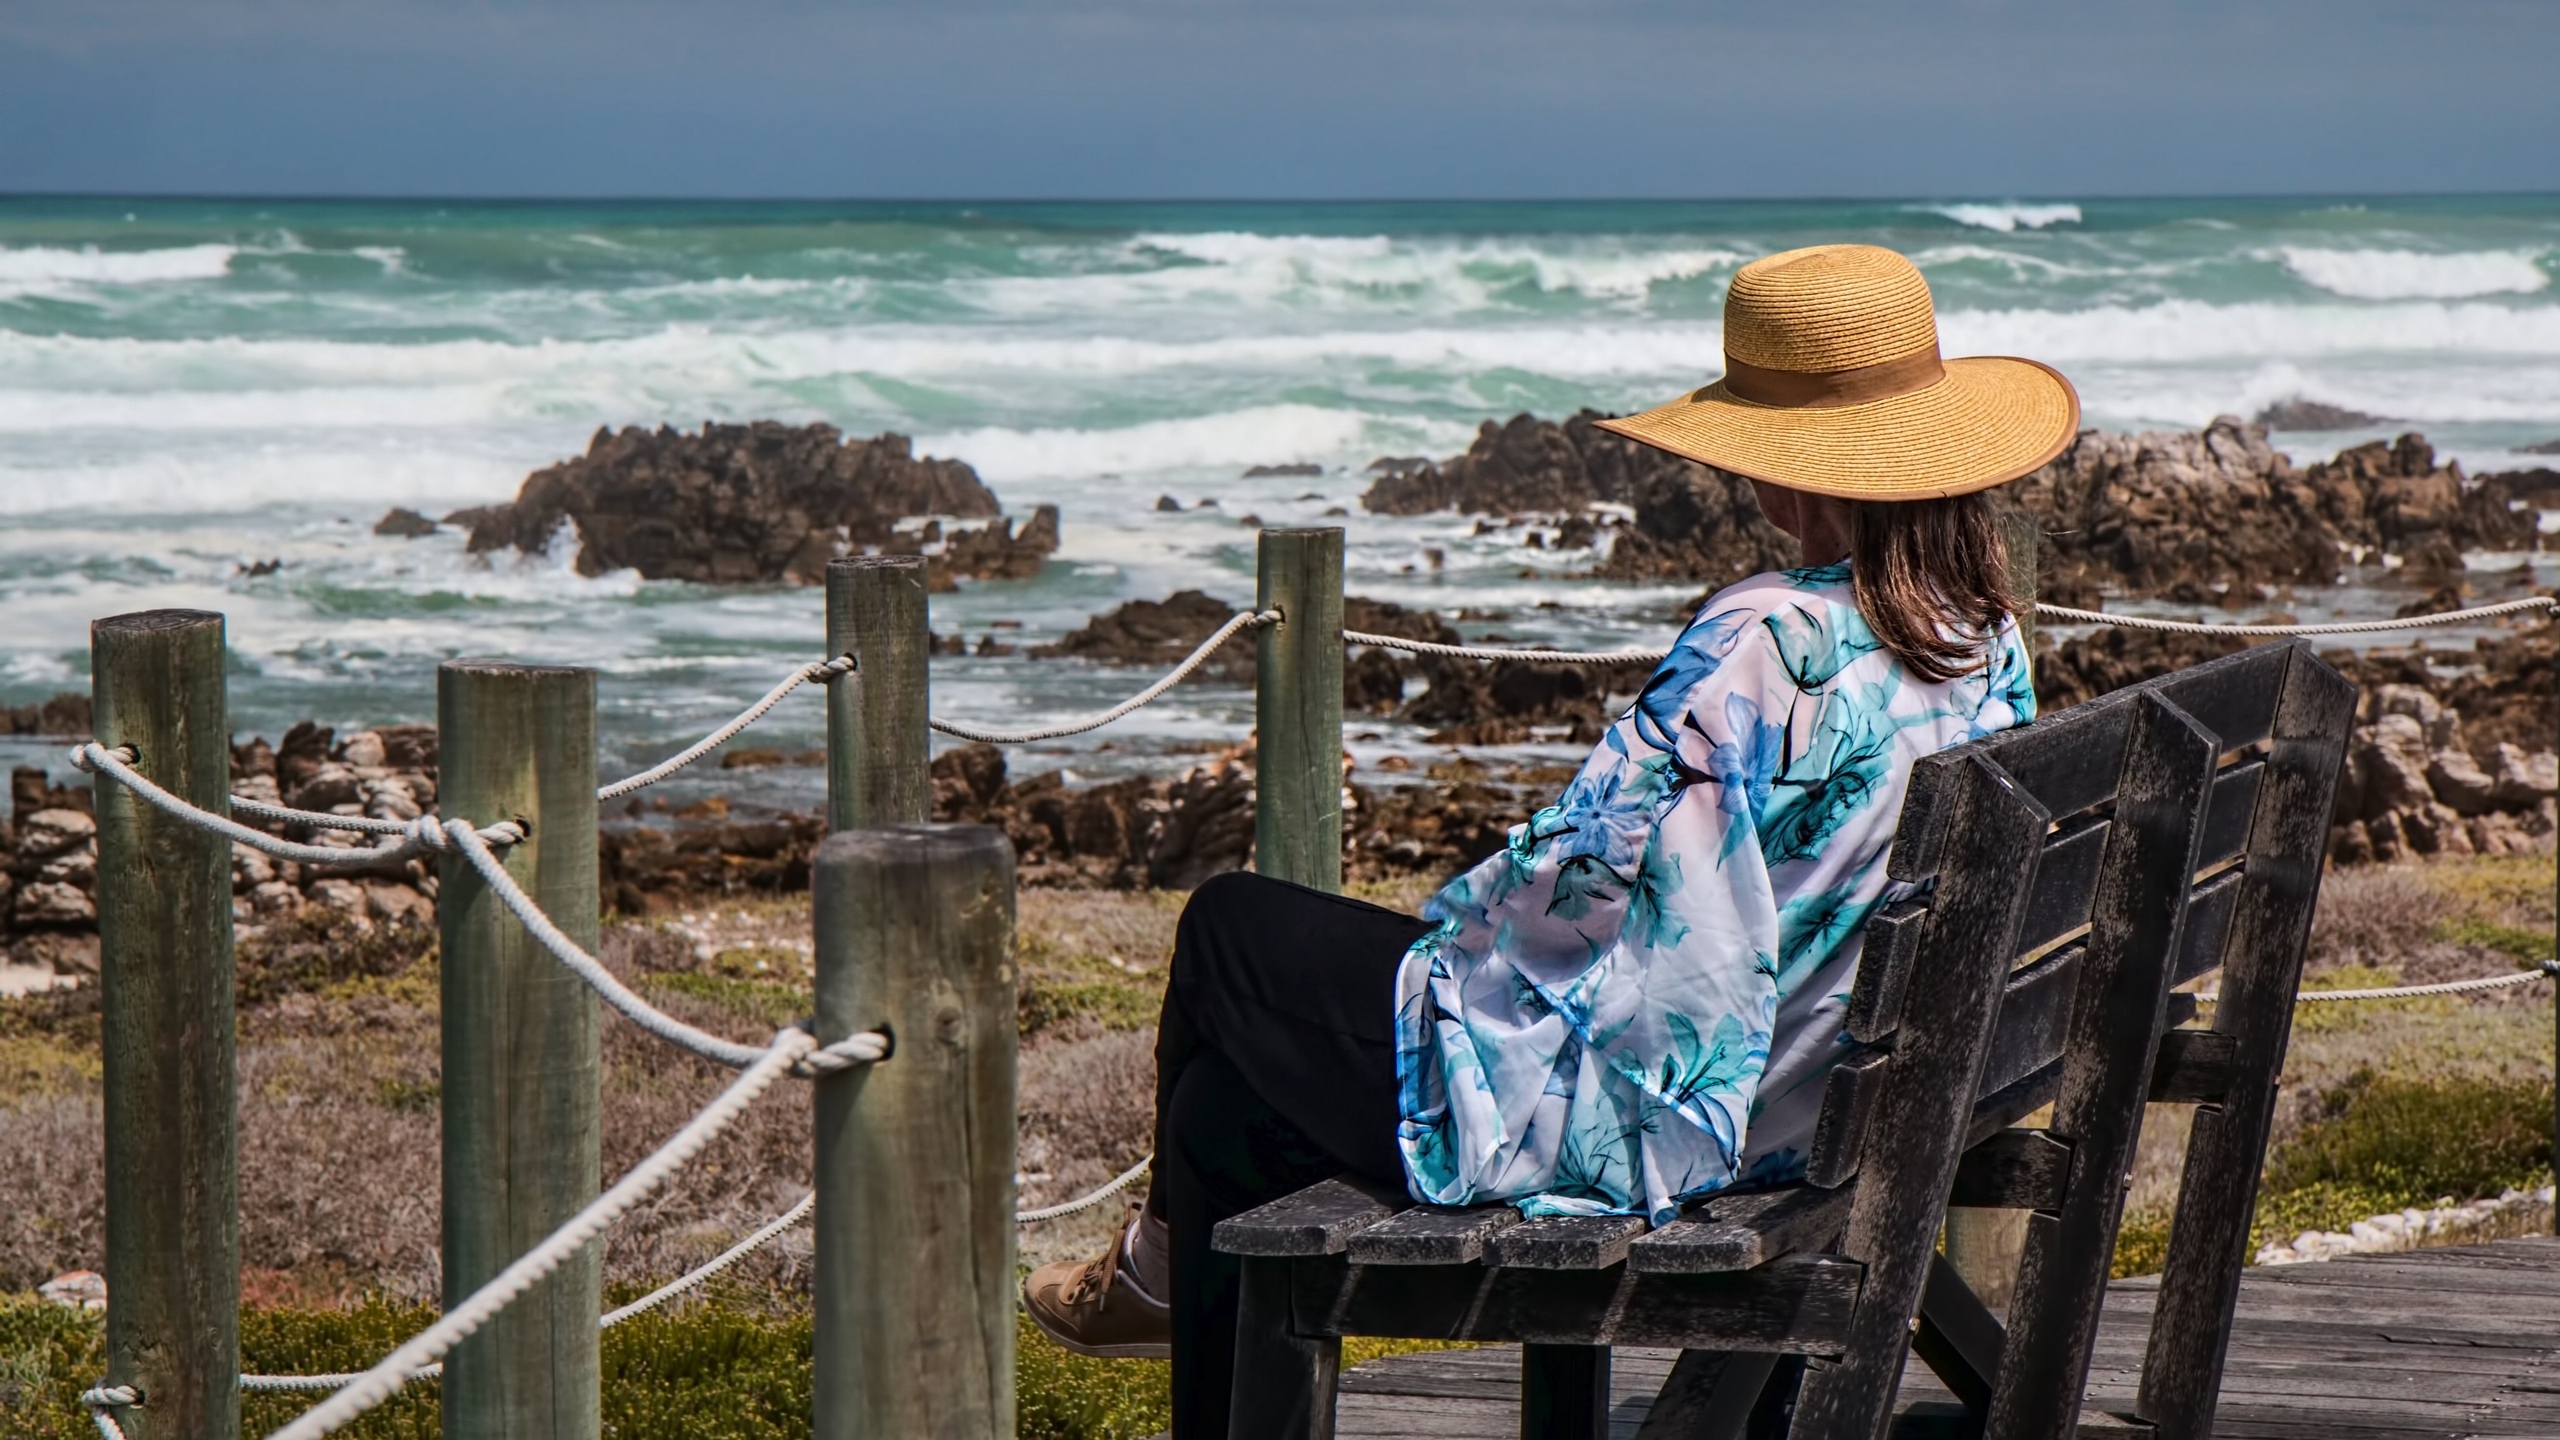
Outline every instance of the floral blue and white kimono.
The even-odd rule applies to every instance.
[[[1663,1223],[1682,1201],[1738,1183],[1775,1183],[1800,1176],[1828,1070],[1849,1051],[1841,1020],[1869,915],[1906,889],[1888,881],[1885,864],[1911,767],[1919,757],[2032,719],[2034,699],[2015,625],[2005,625],[1983,668],[1947,683],[1917,679],[1864,623],[1845,564],[1753,576],[1709,598],[1627,713],[1614,723],[1558,802],[1511,831],[1509,847],[1455,879],[1423,911],[1438,926],[1403,957],[1398,984],[1399,1139],[1413,1195],[1442,1205],[1514,1200],[1527,1215],[1641,1213]]]

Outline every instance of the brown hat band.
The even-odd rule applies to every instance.
[[[1832,372],[1812,373],[1758,367],[1727,355],[1723,386],[1731,396],[1756,404],[1779,408],[1834,408],[1911,393],[1939,382],[1945,371],[1936,345],[1889,361]]]

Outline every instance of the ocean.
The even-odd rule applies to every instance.
[[[1239,603],[1252,594],[1252,518],[1306,524],[1347,509],[1352,593],[1503,616],[1470,629],[1594,648],[1663,638],[1690,589],[1578,580],[1582,559],[1526,550],[1459,517],[1371,518],[1356,503],[1373,458],[1457,453],[1486,418],[1645,406],[1718,373],[1721,290],[1751,257],[1806,243],[1865,240],[1910,253],[1933,284],[1946,353],[2017,353],[2054,363],[2078,383],[2091,425],[2187,428],[2298,396],[2388,419],[2347,431],[2277,433],[2297,459],[2414,427],[2475,471],[2555,462],[2522,451],[2560,435],[2560,196],[1990,202],[1222,204],[546,203],[0,198],[0,702],[86,687],[86,622],[155,605],[219,609],[230,616],[234,728],[271,737],[304,716],[343,726],[432,718],[434,665],[466,653],[598,666],[606,773],[626,773],[711,725],[821,648],[818,594],[577,576],[567,555],[468,557],[456,531],[410,541],[370,533],[388,507],[444,511],[509,498],[529,471],[583,450],[595,427],[775,418],[913,435],[919,452],[968,460],[1017,514],[1059,504],[1065,545],[1037,580],[969,586],[933,601],[937,631],[1037,643],[1120,601],[1194,586]],[[1144,678],[1054,661],[975,656],[935,662],[936,711],[1006,725],[1099,709]],[[1118,730],[1042,748],[1016,765],[1108,775],[1243,738],[1252,702],[1232,687],[1188,687]],[[752,804],[807,804],[817,772],[786,767],[696,779]],[[788,750],[819,742],[818,706],[793,700],[757,733]],[[1419,736],[1362,722],[1355,751],[1422,750]],[[0,741],[0,759],[63,769],[56,746]],[[1283,464],[1322,473],[1246,479],[1247,468]]]

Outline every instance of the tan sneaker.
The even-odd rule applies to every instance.
[[[1088,1262],[1058,1262],[1036,1269],[1023,1283],[1023,1300],[1030,1317],[1049,1338],[1072,1353],[1099,1358],[1170,1359],[1171,1318],[1168,1305],[1146,1294],[1123,1268],[1124,1236],[1115,1236],[1106,1254]]]

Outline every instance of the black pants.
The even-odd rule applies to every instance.
[[[1241,871],[1215,877],[1195,890],[1179,923],[1158,1042],[1157,1160],[1147,1206],[1170,1225],[1173,1340],[1172,1433],[1176,1440],[1222,1440],[1228,1433],[1239,1281],[1239,1262],[1210,1249],[1215,1223],[1345,1170],[1401,1185],[1394,1042],[1395,976],[1402,954],[1430,925],[1409,915]]]

